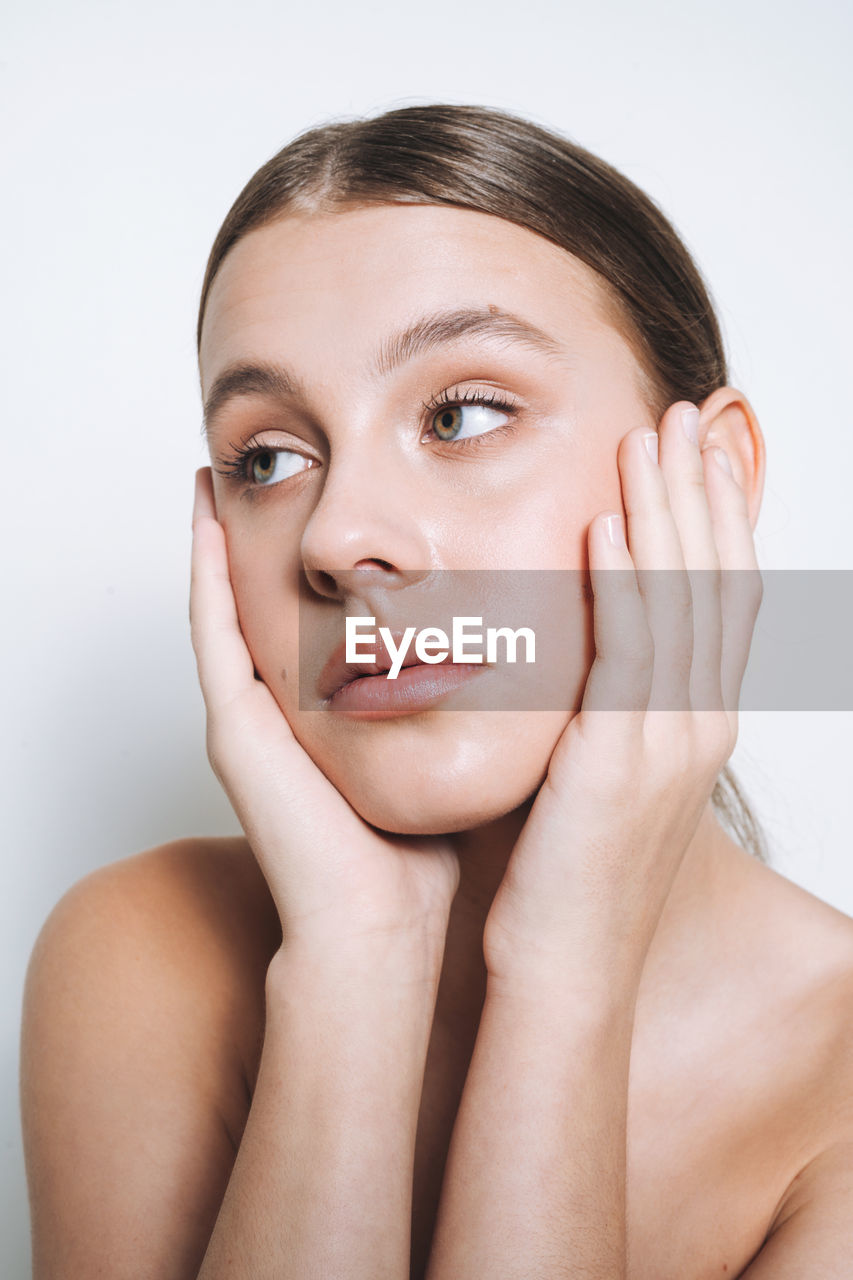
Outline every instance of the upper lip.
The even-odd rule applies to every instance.
[[[327,699],[352,680],[365,675],[378,675],[389,670],[393,664],[393,659],[377,629],[374,650],[377,659],[373,662],[361,661],[354,663],[347,663],[345,659],[346,651],[346,642],[342,641],[332,652],[321,672],[317,682],[318,691],[322,699]],[[417,656],[413,643],[409,648],[403,659],[402,666],[420,665],[421,660]],[[390,630],[394,645],[398,648],[404,636],[404,630]],[[360,637],[359,648],[367,647],[365,637]],[[450,661],[450,653],[439,662]]]

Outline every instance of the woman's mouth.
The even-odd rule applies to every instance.
[[[428,708],[466,682],[477,673],[490,669],[490,664],[482,662],[452,662],[452,653],[446,653],[437,661],[423,663],[410,646],[393,678],[389,673],[394,665],[394,656],[380,636],[377,642],[374,660],[347,663],[345,642],[335,648],[320,675],[317,687],[323,707],[342,715],[363,719],[381,719],[414,714]],[[389,633],[399,653],[403,631]]]
[[[402,668],[396,678],[389,678],[387,671],[371,674],[361,674],[349,679],[325,700],[325,706],[335,712],[355,718],[373,720],[413,714],[426,709],[468,681],[472,676],[489,668],[484,664],[443,662],[431,664],[415,662]]]

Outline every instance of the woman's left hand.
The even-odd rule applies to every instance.
[[[589,559],[594,601],[595,658],[586,683],[582,705],[556,743],[547,774],[514,849],[485,923],[484,953],[490,980],[512,982],[555,974],[596,988],[624,980],[635,985],[686,849],[695,834],[719,774],[735,747],[740,689],[763,591],[744,491],[718,460],[716,448],[701,449],[682,426],[683,410],[697,423],[699,410],[684,400],[669,407],[656,434],[638,427],[620,441],[618,459],[627,524],[627,546],[622,515],[598,514],[589,529]],[[646,451],[647,436],[659,444],[659,463]]]

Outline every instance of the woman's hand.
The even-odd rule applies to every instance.
[[[394,836],[382,833],[361,818],[303,749],[268,687],[254,675],[254,664],[241,632],[230,579],[224,530],[216,519],[210,468],[201,468],[196,475],[190,605],[192,638],[207,715],[207,749],[212,768],[228,795],[266,879],[281,918],[284,940],[325,941],[345,955],[347,941],[434,943],[443,947],[448,915],[459,877],[458,861],[448,841],[438,837]]]
[[[483,947],[489,975],[500,980],[571,971],[580,984],[609,982],[623,976],[638,984],[643,962],[686,849],[696,831],[720,771],[736,744],[739,694],[762,592],[745,494],[709,448],[702,452],[681,424],[683,410],[697,423],[699,411],[685,401],[669,407],[659,428],[659,464],[646,449],[647,429],[634,429],[621,440],[618,457],[628,529],[625,545],[622,517],[601,513],[590,525],[588,546],[594,601],[595,656],[579,710],[556,743],[547,774],[514,849],[487,918]]]

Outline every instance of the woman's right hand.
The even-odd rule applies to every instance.
[[[207,752],[212,767],[229,798],[267,882],[282,922],[283,946],[299,940],[332,944],[339,955],[348,943],[425,942],[443,946],[450,906],[459,880],[458,860],[447,838],[385,834],[362,819],[302,747],[269,689],[254,673],[254,664],[241,631],[229,571],[225,534],[216,518],[210,467],[196,473],[190,601],[191,634],[207,713]]]

